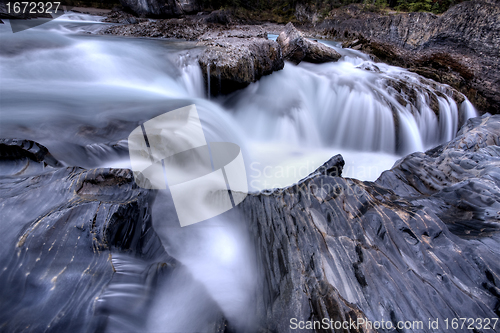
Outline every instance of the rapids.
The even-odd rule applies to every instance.
[[[126,140],[130,132],[140,124],[160,114],[191,104],[196,104],[207,142],[224,141],[237,143],[243,151],[250,189],[255,190],[292,185],[334,155],[341,153],[346,161],[343,176],[373,181],[405,154],[426,149],[452,139],[462,123],[477,113],[467,99],[458,107],[446,86],[429,82],[401,68],[373,62],[368,56],[358,51],[342,49],[336,42],[324,42],[344,55],[339,62],[318,65],[303,63],[296,66],[287,62],[285,68],[227,96],[207,98],[202,72],[195,58],[201,51],[193,42],[100,36],[84,33],[98,30],[103,26],[98,17],[70,13],[43,25],[12,35],[8,22],[0,27],[0,94],[1,98],[0,131],[2,137],[30,139],[39,142],[64,164],[85,167],[130,167]],[[161,288],[156,298],[150,301],[153,309],[137,330],[203,331],[221,311],[237,328],[250,328],[251,319],[244,314],[252,302],[261,277],[256,266],[251,243],[239,218],[233,212],[190,227],[180,228],[173,213],[168,191],[159,192],[153,210],[154,226],[167,252],[183,265]],[[123,308],[140,300],[144,267],[136,259],[117,254],[113,259],[117,273],[102,300],[115,299],[111,304]],[[130,328],[132,318],[116,309],[110,313],[109,331]],[[398,82],[406,85],[410,94],[397,91],[394,87]],[[437,101],[433,111],[431,101]]]

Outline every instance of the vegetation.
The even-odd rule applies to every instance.
[[[365,10],[376,12],[391,10],[412,12],[415,11],[421,11],[432,12],[437,14],[441,13],[462,0],[198,0],[205,10],[230,9],[235,16],[252,20],[267,20],[285,23],[291,21],[296,21],[296,11],[297,5],[302,5],[307,8],[312,12],[318,13],[320,18],[326,17],[331,10],[347,5],[356,3],[362,5]],[[119,5],[120,0],[67,0],[62,3],[71,6],[110,8]]]
[[[450,7],[461,1],[445,0],[423,0],[417,1],[399,0],[396,9],[406,11],[422,11],[433,12],[437,14],[441,13],[445,11]]]
[[[284,20],[291,20],[294,16],[297,5],[303,5],[318,13],[323,17],[332,10],[339,7],[355,3],[362,4],[365,10],[377,12],[387,10],[405,11],[409,12],[420,11],[432,12],[438,14],[442,13],[452,6],[463,0],[200,0],[203,7],[209,9],[231,9],[247,16],[255,15],[261,18],[265,16],[269,18],[276,17],[280,18],[279,21]]]
[[[90,7],[97,8],[110,9],[121,4],[119,0],[64,0],[62,1],[61,1],[63,5],[75,7]]]

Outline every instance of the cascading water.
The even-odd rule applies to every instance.
[[[207,96],[207,98],[210,99],[210,93],[211,89],[210,84],[210,66],[208,63],[207,68],[207,93],[208,91]]]
[[[266,77],[244,89],[220,100],[224,107],[230,110],[252,144],[252,152],[258,161],[252,166],[254,186],[258,188],[285,186],[305,176],[329,157],[337,153],[342,153],[347,163],[343,176],[372,180],[376,179],[381,172],[389,168],[401,156],[416,151],[422,151],[452,138],[458,129],[458,125],[468,118],[475,115],[474,107],[467,101],[462,103],[459,114],[456,102],[451,97],[451,90],[400,68],[371,62],[361,52],[357,58],[355,51],[338,49],[345,57],[338,62],[319,65],[303,63],[298,66],[288,63],[283,70]],[[295,169],[302,168],[299,176],[287,176],[283,170],[291,165],[295,165]],[[304,163],[315,162],[303,169]],[[275,161],[285,161],[282,165]]]
[[[344,56],[339,62],[318,65],[303,63],[297,66],[287,63],[284,68],[231,95],[208,99],[202,73],[210,74],[210,67],[200,68],[195,58],[199,50],[194,43],[84,35],[77,32],[100,29],[94,17],[70,14],[33,29],[12,35],[7,24],[0,26],[2,45],[0,49],[1,92],[2,98],[0,126],[1,137],[18,137],[35,140],[46,146],[63,163],[85,167],[129,167],[126,142],[129,133],[141,123],[170,110],[196,103],[207,141],[227,141],[237,143],[241,148],[246,162],[250,188],[257,189],[289,185],[304,177],[335,154],[342,153],[347,163],[343,175],[372,181],[404,154],[426,149],[452,138],[461,124],[476,113],[467,99],[458,107],[449,89],[403,69],[374,62],[361,52],[341,49],[334,43],[328,43]],[[225,215],[189,229],[181,229],[173,216],[169,192],[160,192],[153,209],[155,227],[167,252],[184,266],[151,302],[153,309],[145,324],[146,330],[198,331],[220,311],[240,329],[250,324],[237,318],[245,318],[259,277],[254,266],[251,247],[237,216]],[[140,293],[119,291],[128,285],[115,283],[106,296],[131,303]],[[114,313],[115,323],[128,322],[123,314]],[[123,267],[128,258],[116,257],[117,268]],[[189,316],[180,315],[179,308],[189,309]]]

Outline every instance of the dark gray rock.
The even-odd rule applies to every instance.
[[[105,22],[111,23],[128,24],[134,24],[147,21],[147,19],[143,18],[139,18],[134,15],[124,11],[119,7],[114,7],[110,12],[106,14],[106,18],[102,21]]]
[[[17,332],[88,332],[103,331],[108,325],[109,312],[129,313],[124,317],[132,323],[140,322],[148,308],[148,300],[155,291],[154,283],[145,289],[146,293],[131,307],[130,298],[108,298],[106,293],[116,280],[123,278],[113,260],[114,256],[126,256],[143,265],[145,272],[138,276],[140,282],[153,281],[160,275],[168,273],[176,262],[166,254],[161,243],[152,228],[150,210],[155,193],[136,187],[131,170],[105,169],[58,168],[51,159],[45,147],[30,141],[3,140],[0,146],[2,169],[0,180],[0,208],[2,241],[0,245],[0,280],[4,288],[0,289],[0,320],[2,331]],[[8,175],[4,165],[16,160],[42,165],[34,175],[33,168],[23,168]],[[132,324],[126,328],[137,332]]]
[[[217,10],[213,11],[208,15],[204,18],[205,22],[210,23],[214,23],[226,25],[232,23],[233,19],[231,13],[227,10]]]
[[[62,166],[62,164],[48,152],[47,148],[35,142],[29,140],[7,139],[0,139],[0,163],[2,167],[0,170],[0,176],[17,175],[33,175],[44,171],[44,170]]]
[[[500,315],[500,267],[498,263],[500,246],[500,116],[470,119],[454,141],[426,152],[412,154],[401,160],[375,182],[366,182],[319,173],[287,188],[250,196],[238,207],[246,217],[256,242],[266,282],[259,309],[264,329],[275,332],[290,332],[290,318],[304,321],[328,319],[336,321],[367,319],[371,321],[388,321],[395,326],[398,321],[423,321],[423,329],[411,331],[435,332],[427,326],[429,318],[450,319],[459,317],[496,318]],[[329,332],[335,331],[317,329],[308,331]],[[381,328],[379,332],[395,331]],[[459,328],[449,332],[463,332]]]
[[[303,61],[315,63],[321,63],[333,61],[336,61],[341,58],[341,55],[333,49],[316,41],[312,41],[305,38],[303,34],[294,27],[292,23],[288,23],[283,31],[278,35],[277,41],[281,48],[285,59],[297,64]]]
[[[34,162],[37,162],[47,166],[57,167],[62,165],[49,153],[47,148],[31,140],[13,139],[0,139],[0,161],[11,160],[21,160],[28,159]]]
[[[127,10],[141,17],[171,17],[186,14],[192,14],[198,12],[201,8],[199,2],[196,0],[188,0],[180,1],[170,0],[166,1],[150,0],[120,0],[121,5]]]
[[[379,60],[404,67],[437,81],[449,84],[463,93],[483,112],[497,113],[500,108],[500,75],[498,71],[500,60],[498,49],[500,42],[500,3],[492,1],[467,1],[456,5],[440,16],[428,13],[408,13],[392,15],[377,14],[364,11],[356,6],[349,6],[333,11],[327,19],[316,26],[316,30],[335,39],[348,41],[347,46],[354,47],[362,44],[361,49],[376,56]]]
[[[206,83],[210,82],[210,91],[211,95],[226,94],[247,86],[251,83],[257,81],[263,76],[282,69],[284,65],[280,47],[275,41],[269,40],[263,36],[247,36],[243,31],[229,31],[227,35],[223,34],[214,38],[208,37],[198,43],[207,47],[199,58],[199,62]]]
[[[344,163],[340,155],[335,156],[308,177],[293,186],[248,196],[237,208],[246,220],[257,250],[257,257],[264,280],[263,292],[257,295],[256,308],[260,332],[290,332],[290,318],[304,321],[329,319],[334,321],[383,320],[395,326],[397,321],[423,321],[421,332],[436,332],[427,326],[428,318],[451,319],[460,317],[475,318],[497,318],[500,314],[500,266],[498,262],[500,249],[500,115],[470,119],[452,141],[423,153],[414,153],[400,160],[374,183],[340,177]],[[4,331],[95,332],[111,328],[140,332],[158,282],[176,271],[176,261],[166,253],[151,223],[152,205],[156,192],[137,188],[130,170],[64,168],[55,163],[48,164],[50,155],[44,147],[31,141],[5,140],[0,145],[2,172],[0,179],[0,236],[0,281],[5,288],[0,289],[0,325]],[[137,299],[125,300],[111,290],[133,279],[133,286],[147,286]],[[13,161],[27,161],[41,166],[34,175],[26,169],[4,172],[3,166]],[[130,277],[116,259],[130,258],[144,273]],[[226,333],[231,324],[221,317],[215,331]],[[388,329],[373,330],[359,327],[344,332],[394,332]],[[121,313],[122,326],[118,328],[109,315]],[[308,332],[335,332],[330,329],[312,329]]]

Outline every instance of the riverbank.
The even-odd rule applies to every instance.
[[[360,50],[373,56],[375,60],[404,68],[441,83],[447,84],[464,94],[481,113],[497,113],[500,108],[500,58],[497,53],[500,42],[500,4],[486,1],[462,2],[439,16],[429,13],[376,13],[363,10],[360,5],[352,5],[332,10],[325,19],[319,21],[313,16],[303,16],[298,28],[308,37],[331,39],[344,42],[344,47]],[[220,10],[209,13],[201,12],[196,15],[185,15],[179,18],[152,20],[137,18],[128,13],[111,12],[106,21],[123,24],[106,29],[102,33],[115,35],[163,38],[178,38],[190,40],[203,40],[202,36],[208,32],[216,33],[229,32],[233,30],[263,30],[269,33],[278,34],[285,29],[282,24],[244,20],[239,16],[228,10]]]

